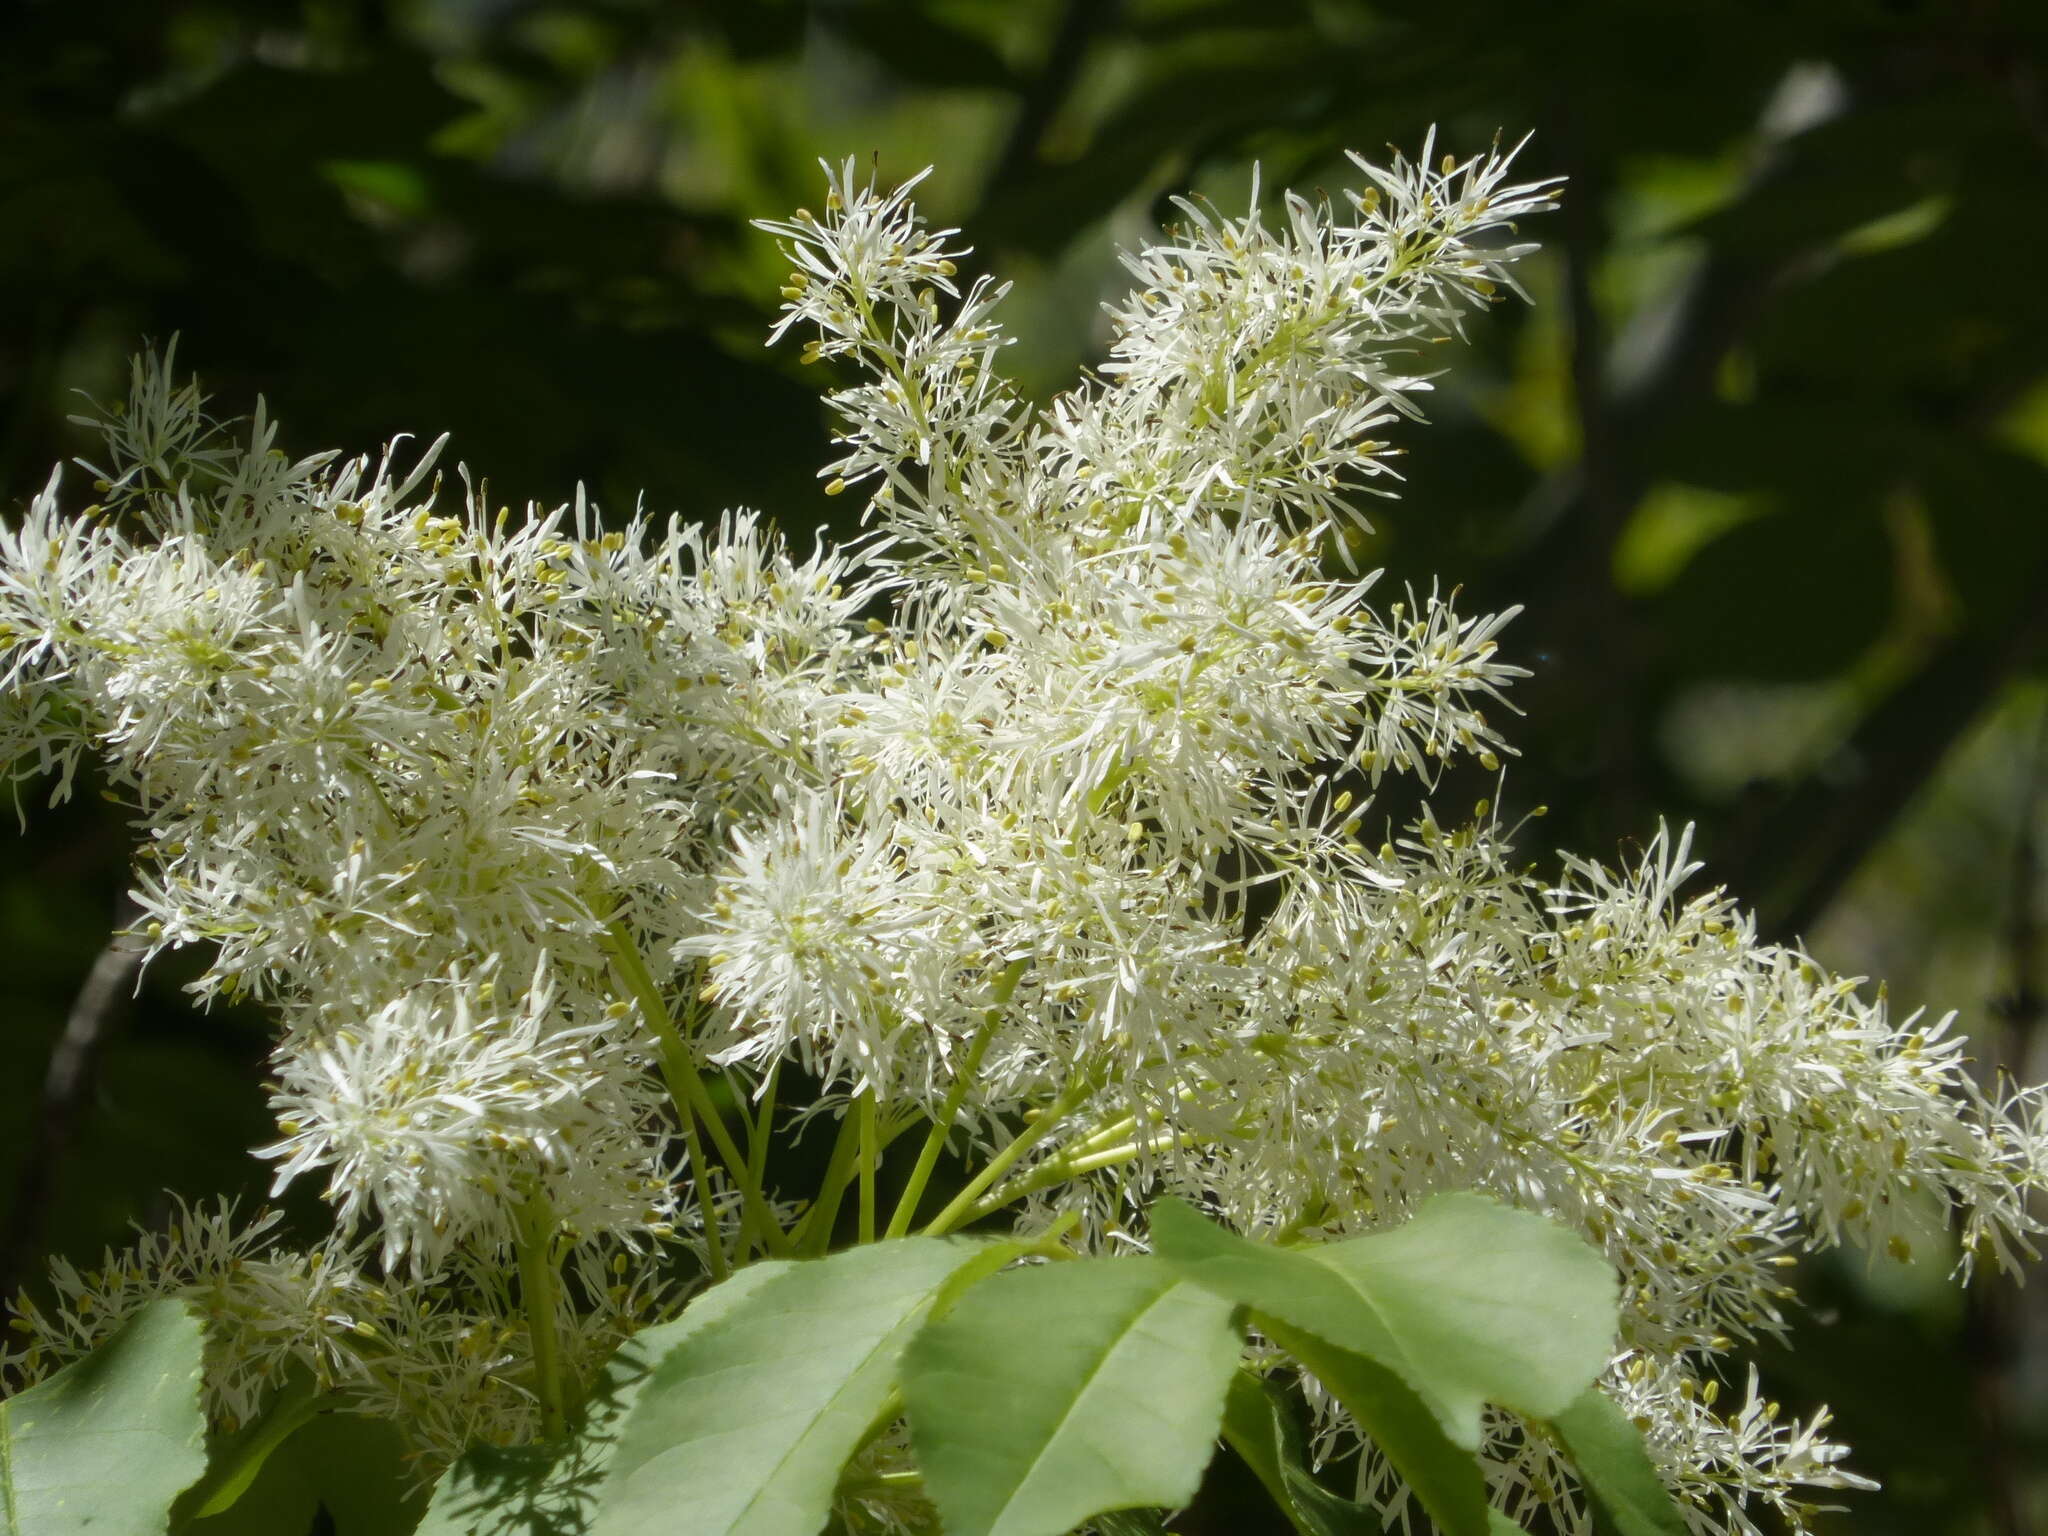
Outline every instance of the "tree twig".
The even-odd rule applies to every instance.
[[[1964,1329],[1977,1422],[1976,1451],[1983,1483],[1986,1514],[1995,1536],[2032,1536],[2034,1525],[2028,1514],[2013,1432],[2013,1376],[2023,1343],[2018,1287],[2009,1276],[1986,1276],[1971,1294]],[[2039,900],[2042,860],[2039,834],[2044,805],[2048,805],[2048,710],[2044,708],[2022,786],[2011,872],[2007,937],[2009,991],[1994,1005],[1995,1022],[1989,1067],[1995,1078],[2023,1065],[2048,1006],[2048,984],[2044,984],[2044,922]]]
[[[0,1248],[0,1296],[13,1294],[43,1235],[62,1164],[73,1138],[101,1046],[128,995],[140,963],[140,952],[121,932],[135,913],[132,902],[124,895],[115,924],[116,934],[103,946],[75,996],[47,1062],[36,1109],[32,1136],[17,1179]]]
[[[1052,37],[1042,66],[1022,95],[1016,117],[985,184],[983,204],[1027,177],[1040,155],[1046,135],[1076,85],[1095,34],[1115,21],[1122,0],[1068,0]]]
[[[1953,747],[2010,679],[2032,667],[2048,650],[2048,606],[2041,606],[2002,636],[1960,636],[1943,645],[1915,676],[1863,719],[1842,750],[1850,758],[1870,765],[1855,782],[1845,785],[1817,776],[1809,777],[1734,850],[1724,851],[1716,863],[1729,885],[1752,896],[1765,933],[1792,938],[1810,930]],[[2037,572],[2036,586],[2048,591],[2048,568]]]

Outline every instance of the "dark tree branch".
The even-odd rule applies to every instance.
[[[1647,481],[1627,441],[1617,432],[1616,400],[1609,381],[1610,341],[1595,293],[1594,276],[1609,234],[1602,213],[1609,194],[1609,166],[1589,157],[1566,115],[1557,128],[1572,192],[1563,209],[1563,254],[1570,336],[1569,377],[1581,443],[1577,467],[1578,506],[1572,516],[1580,531],[1561,575],[1559,590],[1583,597],[1558,611],[1557,649],[1566,654],[1605,658],[1596,729],[1604,803],[1619,822],[1636,821],[1642,778],[1632,702],[1641,690],[1645,649],[1636,639],[1637,615],[1609,576],[1613,550]]]
[[[2010,992],[1998,1003],[1998,1011],[2015,1040],[2016,1049],[2001,1056],[2008,1065],[2019,1066],[2030,1037],[2048,1015],[2048,920],[2039,908],[2043,861],[2040,834],[2043,813],[2048,810],[2048,708],[2044,708],[2022,793],[2011,880],[2010,912],[2007,930]]]
[[[1023,94],[1012,127],[988,177],[983,194],[984,206],[995,199],[1001,192],[1027,178],[1039,158],[1046,135],[1076,85],[1095,35],[1114,22],[1121,7],[1121,0],[1068,0],[1051,40],[1044,63]]]
[[[1951,749],[2010,680],[2039,663],[2048,650],[2048,605],[2038,605],[2004,635],[1963,634],[1938,649],[1919,673],[1864,718],[1843,748],[1843,759],[1868,765],[1853,782],[1844,785],[1816,775],[1803,782],[1774,811],[1757,819],[1754,831],[1716,861],[1731,889],[1753,893],[1763,931],[1789,939],[1809,931]],[[2035,587],[2048,591],[2048,569],[2036,572]]]
[[[1519,554],[1505,565],[1528,609],[1517,639],[1525,654],[1546,656],[1547,665],[1517,692],[1527,712],[1559,719],[1579,712],[1584,736],[1599,754],[1601,795],[1610,826],[1635,817],[1634,801],[1659,777],[1648,738],[1638,729],[1647,656],[1634,607],[1614,587],[1612,568],[1616,545],[1655,478],[1655,456],[1648,445],[1711,392],[1718,368],[1775,293],[1812,265],[1811,252],[1794,250],[1767,262],[1716,248],[1675,295],[1661,344],[1645,368],[1628,381],[1613,378],[1592,282],[1609,236],[1601,221],[1607,168],[1588,157],[1573,138],[1568,107],[1558,107],[1549,131],[1562,150],[1569,179],[1562,209],[1567,302],[1571,333],[1570,379],[1582,445],[1574,462],[1537,484],[1514,519]],[[1766,158],[1749,179],[1745,199],[1768,195],[1778,175],[1776,158]],[[1591,675],[1605,679],[1597,697],[1581,692],[1576,681]]]
[[[30,1141],[16,1184],[4,1234],[0,1236],[0,1297],[13,1294],[43,1238],[65,1157],[72,1141],[104,1038],[126,1000],[140,961],[140,952],[118,933],[104,945],[75,997],[47,1063]],[[134,908],[126,896],[115,928],[124,928]]]
[[[2012,1277],[1987,1276],[1972,1293],[1964,1325],[1964,1340],[1974,1380],[1973,1394],[1977,1423],[1977,1454],[1985,1486],[1985,1501],[1993,1536],[2032,1536],[2035,1527],[2025,1508],[2023,1468],[2013,1440],[2013,1376],[2024,1345],[2019,1292]],[[2042,861],[2039,833],[2044,806],[2048,806],[2048,712],[2044,710],[2022,787],[2011,875],[2007,929],[2009,991],[1994,1004],[1995,1026],[1988,1067],[1997,1079],[2026,1064],[2030,1046],[2048,1008],[2048,983],[2044,983],[2044,924],[2039,902]]]
[[[1574,164],[1566,209],[1566,288],[1573,339],[1570,377],[1583,439],[1579,460],[1537,488],[1520,517],[1527,550],[1511,567],[1519,588],[1532,596],[1521,644],[1550,661],[1519,695],[1530,712],[1556,715],[1574,705],[1573,678],[1602,676],[1600,696],[1578,702],[1585,738],[1598,751],[1602,804],[1611,818],[1628,817],[1634,792],[1659,776],[1650,739],[1638,729],[1645,662],[1628,603],[1613,588],[1610,570],[1617,542],[1655,477],[1656,457],[1644,447],[1712,391],[1718,367],[1776,295],[1829,265],[1826,247],[1804,247],[1763,256],[1716,248],[1678,297],[1666,339],[1649,368],[1631,382],[1603,381],[1598,320],[1587,275],[1600,246],[1571,211],[1601,191],[1585,166]],[[1811,926],[1962,735],[2010,678],[2038,661],[2048,640],[2048,604],[2001,634],[1965,634],[1931,652],[1917,675],[1870,715],[1848,745],[1846,760],[1869,765],[1855,784],[1808,780],[1775,809],[1760,809],[1716,854],[1717,870],[1733,888],[1756,898],[1766,932],[1790,936]],[[1784,162],[1770,154],[1757,167],[1744,197],[1768,195]],[[1980,400],[1956,420],[1981,426],[2003,405]],[[1556,135],[1571,152],[1568,122]],[[2048,570],[2034,584],[2048,592]]]

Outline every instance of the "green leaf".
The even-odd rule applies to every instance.
[[[1551,1418],[1550,1425],[1574,1461],[1585,1486],[1621,1536],[1685,1536],[1687,1523],[1649,1458],[1639,1431],[1620,1407],[1596,1389],[1589,1389],[1562,1413]]]
[[[748,1266],[693,1300],[678,1319],[641,1331],[615,1351],[583,1405],[580,1419],[566,1446],[473,1447],[442,1476],[416,1536],[580,1536],[589,1531],[596,1512],[597,1492],[617,1446],[621,1424],[632,1409],[655,1366],[692,1335],[728,1315],[758,1289],[793,1267],[784,1261],[771,1261]]]
[[[310,1531],[321,1504],[319,1489],[301,1477],[295,1438],[264,1462],[252,1486],[224,1512],[178,1524],[175,1515],[172,1529],[176,1536],[301,1536]]]
[[[294,1367],[284,1388],[274,1396],[260,1417],[234,1434],[209,1439],[207,1473],[184,1491],[173,1511],[173,1525],[182,1529],[185,1519],[217,1515],[232,1507],[249,1490],[273,1456],[321,1410],[319,1386],[307,1371]]]
[[[1103,1513],[1090,1523],[1097,1536],[1170,1536],[1159,1511],[1148,1509],[1129,1509]]]
[[[577,1439],[565,1451],[541,1444],[502,1447],[477,1444],[466,1451],[440,1478],[416,1536],[586,1536],[594,1516],[596,1483],[601,1479],[604,1454],[591,1455],[591,1442]]]
[[[1474,1453],[1453,1443],[1422,1399],[1390,1368],[1264,1314],[1253,1314],[1258,1328],[1311,1372],[1373,1440],[1444,1536],[1491,1536],[1484,1479]]]
[[[1228,1391],[1223,1426],[1224,1437],[1268,1491],[1275,1504],[1300,1536],[1380,1536],[1384,1526],[1366,1506],[1343,1498],[1321,1485],[1308,1465],[1297,1416],[1279,1391],[1250,1372],[1241,1370],[1233,1375]]]
[[[205,1470],[204,1421],[200,1399],[203,1334],[199,1320],[183,1300],[167,1299],[149,1303],[98,1349],[34,1387],[0,1403],[0,1536],[164,1536],[171,1504]]]
[[[402,1435],[391,1421],[345,1412],[324,1413],[294,1436],[279,1455],[317,1494],[337,1536],[411,1536],[420,1523],[429,1497],[417,1484],[416,1464]],[[281,1536],[273,1526],[264,1536]]]
[[[1562,1412],[1594,1379],[1609,1357],[1618,1322],[1616,1277],[1603,1258],[1578,1237],[1545,1218],[1469,1193],[1434,1196],[1402,1228],[1338,1242],[1290,1250],[1248,1241],[1211,1223],[1177,1201],[1160,1201],[1151,1214],[1157,1251],[1199,1283],[1326,1341],[1389,1366],[1425,1402],[1457,1445],[1477,1449],[1481,1404],[1490,1401],[1540,1419]]]
[[[413,1536],[427,1504],[427,1492],[417,1489],[409,1450],[393,1422],[347,1412],[322,1410],[264,1460],[249,1488],[222,1512],[173,1526],[177,1536],[305,1536],[322,1509],[333,1536]]]
[[[1154,1258],[1135,1256],[1067,1262],[999,1274],[976,1285],[944,1318],[927,1324],[904,1356],[903,1385],[917,1459],[949,1536],[1061,1536],[1091,1516],[1119,1509],[1180,1506],[1192,1499],[1213,1451],[1227,1386],[1241,1350],[1230,1304]]]
[[[722,1316],[686,1338],[658,1362],[627,1413],[598,1496],[592,1536],[673,1536],[684,1509],[692,1536],[811,1536],[826,1522],[840,1471],[892,1394],[899,1356],[949,1282],[981,1260],[999,1262],[1012,1251],[960,1239],[910,1238],[865,1245],[829,1258],[793,1264],[760,1284]]]

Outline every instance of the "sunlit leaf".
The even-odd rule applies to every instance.
[[[1589,1491],[1621,1536],[1685,1536],[1688,1525],[1647,1455],[1641,1433],[1617,1405],[1597,1390],[1589,1390],[1549,1422],[1570,1455]]]
[[[1345,1241],[1294,1248],[1251,1242],[1205,1220],[1179,1202],[1161,1201],[1152,1212],[1157,1251],[1200,1283],[1316,1337],[1387,1366],[1426,1404],[1454,1442],[1469,1449],[1478,1447],[1480,1407],[1488,1401],[1542,1418],[1563,1410],[1590,1384],[1609,1357],[1618,1321],[1616,1276],[1599,1253],[1558,1224],[1475,1194],[1434,1196],[1402,1227]]]
[[[924,1327],[905,1357],[903,1386],[918,1462],[950,1536],[1060,1536],[1091,1516],[1123,1508],[1182,1505],[1192,1498],[1213,1451],[1227,1386],[1241,1347],[1230,1304],[1157,1260],[1134,1256],[1068,1262],[1000,1274],[977,1285],[942,1319]]]
[[[638,1399],[653,1368],[692,1335],[727,1315],[762,1286],[791,1267],[783,1261],[752,1264],[693,1300],[678,1319],[639,1332],[612,1355],[584,1404],[567,1446],[475,1447],[448,1469],[439,1482],[417,1536],[580,1536],[592,1528],[598,1491],[618,1443],[620,1427]]]
[[[1367,1507],[1333,1493],[1318,1482],[1308,1464],[1300,1428],[1293,1409],[1273,1386],[1242,1370],[1230,1382],[1223,1427],[1225,1438],[1263,1485],[1299,1536],[1378,1536],[1384,1527]]]
[[[204,1424],[200,1395],[203,1336],[200,1321],[182,1299],[152,1301],[99,1348],[36,1386],[0,1402],[0,1536],[160,1536],[168,1530],[171,1503],[205,1471]]]
[[[989,1251],[986,1246],[959,1239],[911,1238],[858,1247],[831,1258],[792,1265],[759,1285],[717,1320],[690,1335],[657,1362],[623,1421],[598,1497],[593,1536],[670,1536],[683,1509],[693,1536],[810,1536],[826,1522],[841,1469],[895,1388],[898,1357],[950,1280]]]

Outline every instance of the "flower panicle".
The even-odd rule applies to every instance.
[[[806,327],[838,424],[826,490],[862,489],[871,534],[802,554],[751,510],[699,524],[574,504],[515,514],[440,449],[289,459],[270,419],[220,424],[166,356],[137,362],[127,403],[106,413],[95,503],[69,513],[56,477],[0,539],[0,747],[14,779],[69,778],[89,753],[137,821],[135,945],[205,951],[197,992],[270,1006],[276,1187],[313,1179],[334,1213],[326,1241],[300,1253],[218,1213],[53,1284],[68,1308],[31,1313],[8,1370],[36,1376],[165,1286],[215,1299],[209,1371],[218,1418],[244,1419],[294,1362],[404,1425],[427,1461],[541,1432],[534,1374],[578,1372],[675,1301],[663,1278],[685,1252],[707,1269],[779,1237],[793,1206],[703,1104],[722,1074],[761,1136],[845,1109],[850,1127],[928,1118],[984,1156],[1040,1118],[973,1209],[1075,1223],[1082,1243],[1127,1242],[1154,1193],[1189,1195],[1243,1231],[1337,1237],[1380,1229],[1436,1190],[1478,1189],[1557,1218],[1606,1252],[1628,1299],[1608,1391],[1649,1423],[1651,1448],[1706,1530],[1752,1531],[1752,1506],[1806,1520],[1803,1490],[1854,1487],[1820,1421],[1705,1413],[1733,1350],[1787,1328],[1787,1265],[1804,1249],[1854,1242],[1888,1262],[1964,1237],[1960,1266],[2029,1254],[2048,1141],[2039,1091],[1978,1089],[1945,1025],[1904,1018],[1795,947],[1767,944],[1725,892],[1695,890],[1690,831],[1661,830],[1619,867],[1567,856],[1552,879],[1531,872],[1491,802],[1391,823],[1375,797],[1401,775],[1432,791],[1453,760],[1497,776],[1511,751],[1513,609],[1473,614],[1455,589],[1342,575],[1361,494],[1384,492],[1428,374],[1416,354],[1506,291],[1555,182],[1512,180],[1515,150],[1440,158],[1433,138],[1336,202],[1290,195],[1232,218],[1191,200],[1172,234],[1136,252],[1102,369],[1036,412],[1000,376],[1002,285],[960,272],[969,252],[853,161],[828,167],[825,212],[770,223],[793,268],[771,340]],[[1503,1417],[1488,1446],[1496,1499],[1583,1531],[1585,1504],[1540,1435]],[[552,1342],[507,1275],[559,1264]],[[822,1085],[817,1101],[771,1112],[784,1066]],[[1365,1491],[1395,1517],[1406,1494],[1378,1467]],[[1326,1445],[1357,1441],[1325,1404]]]

